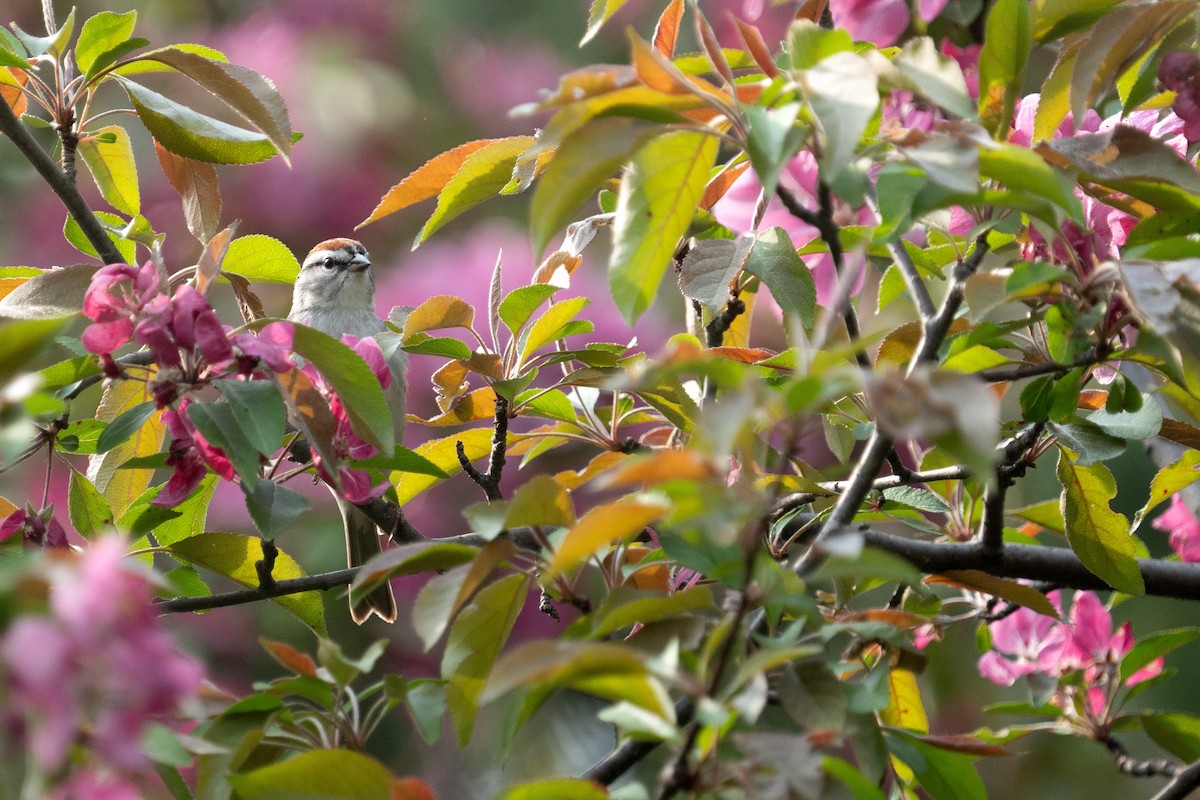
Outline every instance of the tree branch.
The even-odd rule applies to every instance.
[[[1157,793],[1150,800],[1184,800],[1191,794],[1193,790],[1200,786],[1200,760],[1192,763],[1177,773],[1172,780]]]
[[[459,462],[466,474],[483,489],[489,502],[504,500],[499,486],[504,466],[508,423],[508,400],[497,393],[495,400],[495,406],[492,444],[486,473],[481,473],[472,465],[465,452],[465,447],[461,441],[456,442],[456,451]]]
[[[6,103],[0,101],[0,129],[25,157],[55,193],[78,224],[88,240],[104,263],[123,263],[124,259],[109,238],[95,215],[80,194],[76,186],[33,138]]]
[[[915,303],[921,321],[929,320],[936,315],[937,311],[927,288],[922,280],[916,267],[902,241],[893,238],[884,244],[899,270],[909,294]],[[882,216],[874,189],[870,188],[867,194],[867,204],[878,219],[882,222]]]

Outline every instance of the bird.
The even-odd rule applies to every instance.
[[[366,249],[359,241],[346,238],[334,238],[319,243],[306,255],[294,286],[292,306],[288,319],[322,331],[337,338],[347,334],[363,338],[385,331],[387,327],[375,312],[375,287],[371,261]],[[383,551],[379,529],[365,513],[335,493],[345,530],[348,565],[353,569]],[[396,442],[402,441],[405,420],[406,358],[402,350],[397,349],[388,364],[393,379],[385,394],[394,420]],[[351,601],[351,617],[360,626],[373,614],[390,623],[397,619],[397,608],[391,587],[385,582],[356,604]]]

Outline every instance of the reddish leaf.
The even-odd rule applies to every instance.
[[[727,167],[710,180],[699,203],[699,208],[706,210],[710,209],[716,202],[722,198],[732,185],[750,166],[749,160]]]
[[[217,232],[222,205],[216,170],[212,164],[193,160],[171,153],[155,140],[154,146],[161,167],[169,182],[181,198],[188,230],[202,243],[206,244]]]
[[[756,63],[766,76],[773,78],[781,74],[781,70],[776,66],[771,56],[770,50],[757,27],[734,17],[741,36]]]
[[[4,82],[0,82],[0,99],[11,107],[17,117],[25,113],[28,103],[27,97],[23,91]],[[15,71],[5,68],[0,70],[22,87],[28,82],[28,73],[22,70]]]
[[[674,54],[684,8],[684,0],[673,0],[662,13],[656,25],[653,37],[654,48],[669,59]]]
[[[393,780],[389,786],[389,800],[437,800],[436,796],[431,788],[424,782],[416,778],[404,778]]]
[[[196,268],[196,289],[202,294],[206,294],[220,272],[220,268],[236,230],[237,221],[215,236],[207,243],[201,255]]]
[[[1174,419],[1164,418],[1158,436],[1193,449],[1200,449],[1200,429],[1188,424]]]
[[[970,735],[927,735],[919,738],[925,743],[941,749],[977,756],[1008,756],[1013,755],[1002,746],[983,741]]]
[[[464,143],[431,159],[391,188],[368,217],[356,226],[356,230],[383,217],[438,194],[454,176],[467,158],[476,151],[499,140],[495,139],[486,139]]]
[[[317,665],[311,657],[286,643],[260,638],[260,642],[266,651],[282,665],[300,675],[308,677],[315,677],[317,673]]]
[[[728,86],[734,86],[734,76],[714,31],[707,19],[697,6],[694,12],[694,19],[698,36],[702,43],[709,60],[717,74],[719,74]]]

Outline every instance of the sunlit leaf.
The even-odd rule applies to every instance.
[[[476,151],[502,140],[486,139],[465,143],[432,158],[389,190],[369,216],[356,226],[356,230],[383,217],[426,199],[436,196],[459,171],[467,157]]]
[[[514,136],[490,142],[467,156],[453,176],[439,191],[436,208],[416,237],[414,248],[418,246],[443,225],[466,211],[500,192],[509,181],[517,158],[536,143],[532,136]]]
[[[1136,559],[1134,542],[1126,516],[1110,509],[1110,503],[1117,493],[1115,481],[1110,471],[1102,464],[1083,466],[1072,462],[1066,451],[1060,453],[1057,471],[1058,478],[1063,488],[1060,500],[1069,544],[1084,566],[1115,589],[1131,595],[1143,595],[1145,588]]]
[[[260,585],[255,563],[263,558],[259,537],[230,533],[204,533],[172,543],[167,549],[171,554],[184,561],[216,572],[245,587],[254,587]],[[289,611],[320,635],[326,635],[322,598],[319,592],[311,591],[276,597],[271,600]],[[289,555],[279,551],[271,575],[277,580],[303,577],[305,573]]]
[[[622,180],[614,226],[614,245],[609,264],[610,285],[614,300],[628,322],[636,320],[651,304],[680,239],[686,232],[705,186],[718,149],[718,141],[713,137],[698,133],[678,132],[657,137],[639,151]]]
[[[202,244],[206,244],[218,231],[222,204],[216,171],[212,164],[183,157],[168,150],[159,142],[154,141],[155,151],[162,169],[169,182],[182,199],[187,228]]]
[[[390,792],[395,778],[382,764],[366,755],[352,750],[336,749],[314,749],[281,761],[226,777],[242,800],[295,800],[299,798],[330,800],[395,800],[396,796]]]
[[[999,139],[1007,133],[1020,92],[1031,45],[1028,4],[1026,0],[999,0],[987,15],[983,45],[979,57],[979,112],[987,128]]]
[[[137,14],[134,10],[123,14],[106,11],[101,11],[85,21],[81,29],[75,48],[75,57],[76,65],[82,73],[89,75],[93,73],[93,65],[101,55],[111,50],[130,38],[136,24]]]
[[[586,31],[580,42],[580,47],[588,42],[597,34],[604,23],[623,6],[626,0],[592,0]]]
[[[547,581],[558,575],[573,570],[591,556],[602,549],[640,533],[646,526],[663,517],[667,510],[663,505],[633,498],[624,498],[592,508],[570,529],[557,548],[542,577]]]

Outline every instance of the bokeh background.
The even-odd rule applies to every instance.
[[[354,235],[365,241],[376,265],[380,310],[450,292],[482,307],[492,267],[502,251],[507,288],[525,283],[537,265],[526,234],[528,197],[499,198],[463,215],[413,253],[410,244],[433,205],[428,201],[352,233],[388,188],[432,156],[467,140],[531,132],[543,119],[510,117],[509,109],[537,98],[575,65],[626,60],[625,26],[649,38],[662,3],[631,0],[592,42],[580,49],[588,9],[585,0],[403,0],[290,0],[283,2],[148,0],[119,6],[83,0],[77,12],[81,20],[100,10],[138,10],[138,32],[156,46],[179,42],[205,43],[272,78],[287,101],[294,129],[304,132],[289,168],[278,160],[247,167],[219,167],[226,223],[240,219],[239,234],[263,233],[280,239],[301,257],[313,244],[328,237]],[[422,775],[445,797],[485,797],[504,784],[544,774],[579,772],[612,746],[611,734],[592,717],[597,705],[588,698],[565,696],[543,710],[508,753],[498,746],[510,708],[487,708],[469,750],[460,752],[447,731],[435,745],[423,744],[398,712],[372,744],[372,751],[398,773]],[[1021,760],[997,759],[980,764],[993,798],[1077,798],[1149,796],[1152,783],[1121,777],[1102,746],[1040,733],[1013,745]],[[269,606],[233,608],[177,621],[189,647],[210,665],[213,681],[236,693],[280,672],[256,645],[260,634],[312,651],[315,641],[298,622]],[[61,236],[66,212],[9,144],[0,139],[0,265],[48,266],[83,261]],[[999,689],[977,675],[974,630],[966,626],[931,646],[931,661],[922,681],[936,732],[955,733],[1025,721],[977,713],[985,702],[1021,699],[1021,689]],[[636,335],[642,348],[654,353],[683,324],[680,303],[668,298],[631,332],[607,296],[602,242],[587,253],[572,290],[594,298],[586,316],[596,322],[598,340],[626,342]],[[144,214],[166,237],[167,262],[180,266],[193,263],[200,249],[184,226],[178,198],[164,180],[144,130],[129,117],[139,168]],[[397,626],[349,626],[343,598],[329,595],[330,630],[352,654],[379,636],[393,641],[382,666],[410,678],[437,674],[440,652],[425,654],[403,618]],[[311,571],[336,568],[344,563],[339,522],[322,489],[310,495],[320,505],[279,542]],[[483,499],[477,488],[461,476],[418,499],[408,511],[418,528],[432,536],[464,532],[460,508]],[[705,0],[702,5],[727,45],[735,45],[729,11],[759,22],[769,42],[778,41],[793,8],[757,0]],[[1168,661],[1186,674],[1137,698],[1142,705],[1200,712],[1193,651],[1185,649]],[[1152,599],[1117,607],[1118,619],[1128,610],[1138,633],[1195,621],[1196,605]],[[1154,466],[1138,452],[1116,465],[1121,488],[1117,506],[1130,516],[1142,503]],[[251,532],[239,492],[222,490],[211,512],[210,529]],[[417,356],[411,377],[413,411],[427,417],[437,412],[427,378],[437,363]],[[0,19],[40,33],[41,11],[37,0],[5,0]],[[538,612],[532,597],[516,636],[552,636],[562,628]],[[155,78],[176,97],[214,111],[202,93],[179,75]],[[1019,487],[1030,502],[1053,495],[1052,470],[1038,470]],[[265,292],[269,312],[285,315],[290,293],[283,288]],[[423,578],[397,583],[402,604],[412,599]],[[79,184],[97,209],[105,206],[82,169]],[[0,495],[21,496],[13,476],[0,476]],[[117,107],[125,96],[114,86],[97,102]],[[1146,743],[1131,735],[1128,744],[1136,754],[1151,752]],[[430,436],[410,426],[409,447]],[[64,486],[53,493],[65,504]]]

